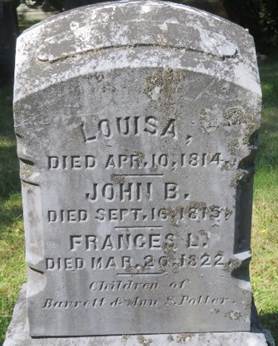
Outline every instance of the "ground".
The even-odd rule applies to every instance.
[[[265,328],[270,329],[278,342],[278,242],[278,111],[278,54],[274,54],[261,64],[260,68],[263,90],[263,97],[264,101],[262,123],[260,134],[260,147],[257,158],[257,170],[255,181],[253,216],[253,234],[252,241],[253,257],[251,267],[251,275],[255,299],[259,314]],[[15,140],[12,124],[12,89],[7,87],[0,90],[0,212],[0,345],[4,338],[5,332],[10,320],[15,302],[21,285],[25,281],[24,242],[20,188]]]

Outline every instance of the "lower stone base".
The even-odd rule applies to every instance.
[[[26,288],[23,286],[17,303],[15,307],[12,320],[10,324],[6,335],[6,339],[3,346],[179,346],[183,345],[190,346],[260,346],[275,345],[271,342],[267,342],[265,334],[261,332],[244,332],[222,333],[199,333],[191,334],[187,333],[181,334],[168,334],[115,336],[91,337],[59,338],[30,338],[26,310]]]

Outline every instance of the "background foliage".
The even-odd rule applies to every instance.
[[[235,22],[249,29],[250,33],[254,36],[256,42],[257,48],[264,52],[269,52],[274,47],[278,45],[278,0],[224,0],[224,6],[230,19]]]

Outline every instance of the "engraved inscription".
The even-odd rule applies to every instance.
[[[112,308],[120,307],[133,308],[157,308],[163,305],[170,306],[174,306],[181,307],[187,305],[195,306],[196,305],[210,305],[215,306],[220,305],[224,305],[231,299],[227,297],[203,296],[197,296],[184,295],[180,296],[167,296],[165,301],[157,299],[144,299],[138,296],[134,298],[126,298],[118,297],[114,300],[105,297],[97,298],[90,300],[77,300],[73,301],[63,300],[58,301],[51,298],[47,298],[44,302],[42,309],[71,310],[84,309],[101,308],[108,304]]]
[[[119,154],[114,153],[103,155],[104,156],[99,158],[94,154],[83,155],[52,155],[47,157],[47,167],[49,170],[58,171],[63,170],[68,171],[93,170],[97,168],[114,171],[113,170],[145,171],[147,169],[152,170],[156,170],[158,169],[162,171],[169,170],[171,171],[179,169],[199,168],[201,167],[222,168],[227,166],[227,164],[233,165],[235,164],[224,159],[223,154],[219,153],[212,153],[208,152],[202,153],[192,152],[176,154],[178,153],[152,153],[137,152],[128,154],[127,153]]]
[[[114,119],[105,118],[101,119],[94,124],[82,123],[81,127],[81,131],[85,142],[92,142],[97,140],[101,138],[105,139],[109,139],[118,136],[124,136],[128,137],[133,136],[145,136],[143,135],[166,137],[177,138],[176,119],[170,119],[164,124],[161,123],[157,117],[151,116],[141,117],[143,116],[137,116],[131,117],[117,117]]]

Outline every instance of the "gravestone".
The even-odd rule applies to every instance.
[[[14,108],[23,197],[28,271],[27,296],[29,329],[31,337],[57,337],[111,335],[250,331],[250,321],[252,296],[249,277],[252,182],[256,134],[259,125],[261,93],[253,39],[244,29],[223,19],[186,6],[156,1],[124,1],[84,7],[55,16],[26,31],[18,40]]]

